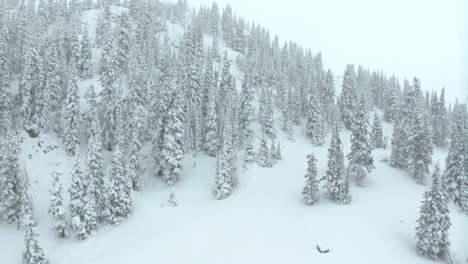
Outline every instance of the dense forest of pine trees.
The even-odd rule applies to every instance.
[[[384,113],[382,119],[393,124],[390,166],[408,171],[418,184],[427,184],[434,146],[448,149],[444,172],[437,166],[433,174],[432,187],[424,196],[417,232],[419,253],[433,258],[448,257],[449,243],[446,233],[450,225],[447,203],[453,200],[461,212],[468,213],[468,117],[466,104],[446,105],[444,91],[424,93],[418,78],[401,82],[397,77],[348,64],[344,73],[341,95],[335,95],[335,76],[340,74],[324,68],[321,55],[292,42],[281,44],[277,36],[272,37],[267,29],[236,16],[229,5],[222,10],[215,4],[192,11],[184,0],[173,3],[144,0],[39,0],[37,8],[32,0],[0,1],[0,212],[2,221],[17,224],[25,233],[24,263],[49,263],[39,245],[27,172],[20,160],[20,131],[24,130],[33,138],[42,133],[54,133],[62,139],[67,154],[74,161],[71,186],[65,186],[71,199],[68,207],[63,204],[62,174],[59,170],[51,175],[49,212],[55,223],[52,228],[59,238],[69,238],[69,228],[79,240],[87,238],[105,221],[116,225],[128,218],[133,209],[132,192],[144,189],[142,146],[151,143],[151,172],[172,187],[182,180],[182,162],[185,153],[204,153],[217,159],[213,193],[216,199],[227,199],[235,190],[239,182],[240,166],[246,168],[256,161],[262,167],[273,167],[282,155],[277,133],[282,130],[294,141],[294,126],[301,126],[313,146],[323,146],[331,133],[327,172],[322,179],[317,174],[316,157],[310,153],[303,195],[306,203],[311,205],[318,202],[321,181],[329,198],[339,204],[351,203],[350,181],[365,186],[365,179],[374,167],[371,150],[387,147],[387,138],[383,138],[382,121],[377,113],[369,119],[370,111],[378,109]],[[98,89],[89,85],[86,93],[87,111],[80,110],[80,93],[77,80],[88,80],[97,76],[93,68],[99,69]],[[89,32],[89,26],[80,22],[80,13],[95,8],[101,8],[95,32]],[[167,22],[180,24],[186,29],[181,43],[172,43],[168,37]],[[344,129],[352,131],[350,153],[344,153],[339,132]],[[239,55],[233,62],[220,48],[220,40]],[[245,74],[243,80],[237,79],[230,70],[235,62]],[[108,168],[103,167],[103,150],[112,151],[112,161]],[[126,7],[129,11],[118,14],[112,11],[115,5]],[[204,45],[204,34],[210,34],[214,39],[209,47]],[[172,188],[169,204],[176,206],[177,202]],[[258,122],[261,128],[259,135],[254,133],[253,122]],[[14,79],[19,83],[18,91],[11,89]],[[254,146],[254,137],[260,138],[260,145]],[[430,225],[434,220],[441,224]]]

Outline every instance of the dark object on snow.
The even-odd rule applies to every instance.
[[[331,251],[329,249],[323,250],[322,251],[318,245],[316,245],[317,250],[321,253],[328,253]]]
[[[31,138],[37,138],[40,132],[38,128],[36,128],[38,127],[34,125],[30,125],[25,127],[24,128],[27,133],[28,133]]]

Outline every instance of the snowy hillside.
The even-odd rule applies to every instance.
[[[411,171],[390,166],[395,125],[401,121],[382,122],[386,148],[371,149],[374,167],[360,186],[349,178],[351,200],[350,204],[338,204],[330,199],[325,188],[325,179],[319,183],[319,201],[309,207],[304,201],[303,192],[308,163],[307,155],[313,153],[317,161],[317,181],[327,174],[328,151],[333,129],[339,127],[346,167],[350,161],[345,156],[352,151],[352,131],[346,128],[346,113],[338,113],[340,106],[334,104],[349,80],[341,73],[331,75],[333,92],[332,107],[322,106],[324,93],[317,81],[326,77],[319,52],[309,57],[321,62],[313,69],[323,75],[302,76],[295,61],[282,79],[276,75],[287,58],[270,58],[257,49],[263,44],[232,44],[228,39],[205,32],[201,33],[201,46],[184,42],[198,37],[196,30],[191,36],[193,11],[186,10],[181,14],[178,5],[164,4],[154,11],[151,4],[145,12],[143,0],[118,5],[110,4],[111,24],[107,29],[113,30],[121,25],[121,17],[127,15],[133,43],[146,40],[140,49],[127,50],[127,63],[108,79],[101,58],[109,56],[107,38],[102,44],[96,43],[106,8],[99,5],[79,8],[79,13],[70,12],[66,25],[77,24],[79,39],[83,39],[84,24],[91,40],[91,77],[77,80],[79,118],[76,155],[70,155],[67,114],[72,112],[69,102],[73,81],[63,85],[64,95],[56,101],[64,104],[59,130],[40,128],[38,137],[31,137],[20,124],[25,111],[25,73],[15,71],[27,66],[12,66],[10,84],[12,101],[11,112],[13,127],[19,132],[20,148],[19,162],[23,165],[29,177],[34,219],[37,224],[38,241],[51,264],[190,263],[200,264],[223,263],[305,263],[430,263],[431,259],[418,255],[416,229],[423,193],[431,188],[434,165],[439,163],[443,172],[451,144],[433,148],[426,185],[417,184]],[[73,185],[74,161],[78,156],[85,176],[90,150],[102,136],[93,137],[93,113],[100,117],[100,129],[115,129],[110,151],[106,146],[107,136],[105,132],[98,152],[103,156],[102,171],[104,175],[106,199],[117,196],[111,203],[108,199],[104,211],[124,193],[132,200],[132,211],[114,226],[104,219],[81,240],[72,224],[69,189]],[[206,86],[205,76],[185,85],[185,70],[200,66],[205,73],[206,64],[211,65],[216,73],[214,91],[208,90],[206,97],[215,101],[219,121],[215,126],[223,141],[216,149],[214,157],[207,154],[204,145],[197,150],[197,123],[207,135],[209,119],[208,114],[199,120],[196,112],[209,107],[209,103],[198,108],[190,100],[191,86],[199,80]],[[375,103],[371,92],[373,74],[359,67],[355,88],[360,89],[354,99],[364,101],[352,116],[363,113],[371,129],[374,113],[382,120],[387,118],[392,78],[375,73],[386,84]],[[451,225],[448,231],[449,250],[456,264],[468,259],[468,216],[460,211],[459,204],[447,200]],[[184,145],[180,154],[181,173],[178,182],[167,175],[168,168],[162,169],[163,177],[155,176],[154,146],[159,138],[152,133],[161,133],[166,141],[157,153],[166,153],[168,144],[177,145],[178,136],[183,136]],[[25,246],[23,232],[5,221],[0,223],[0,263],[21,263]],[[69,239],[59,238],[53,229],[54,219],[49,213],[49,193],[53,172],[58,170],[64,173],[60,178]],[[244,138],[253,148],[257,162],[245,162],[245,147],[236,131],[241,113],[244,85],[252,85],[254,114],[250,135]],[[115,103],[111,108],[116,124],[106,125],[105,108],[94,108],[88,88],[94,85],[98,104],[104,103],[107,79],[114,81]],[[133,142],[135,138],[141,138],[140,156],[143,186],[140,191],[133,191],[130,176]],[[234,160],[239,182],[229,186],[230,192],[225,199],[218,199],[219,182],[225,163]],[[273,146],[280,142],[281,156],[272,167],[261,166],[261,144],[266,137]],[[316,96],[323,125],[322,139],[310,134],[312,118],[309,109],[312,96]],[[126,184],[113,182],[120,150],[125,158]],[[64,80],[73,80],[73,50],[67,63],[63,58]],[[226,66],[231,79],[224,96],[212,95],[222,90]],[[304,94],[299,93],[300,81],[292,80],[294,76],[305,83],[314,83],[318,88],[304,89]],[[141,114],[132,103],[139,92],[144,106]],[[176,126],[178,109],[184,112],[182,134]],[[203,59],[186,62],[182,55],[192,51]],[[6,168],[10,148],[4,147],[0,164]],[[146,21],[155,21],[157,31],[148,26],[143,33],[138,30]],[[134,133],[136,121],[141,115],[145,129]],[[40,40],[45,58],[49,58],[48,40]],[[210,57],[215,41],[219,41],[218,59]],[[45,23],[47,29],[60,28],[61,20]],[[277,51],[267,39],[272,54],[283,54],[279,45]],[[166,159],[168,167],[176,162],[178,155]],[[166,117],[165,125],[159,127],[151,121],[160,120]],[[126,190],[113,196],[113,185]],[[398,82],[398,99],[406,100]],[[171,205],[169,199],[173,190],[177,206]],[[242,31],[247,35],[254,35],[247,24]],[[296,52],[294,42],[283,51],[290,49],[290,54]],[[161,112],[168,97],[173,104]],[[145,84],[141,91],[134,89],[144,79]],[[163,134],[168,128],[174,128],[174,135]],[[300,120],[300,125],[292,124],[295,114]],[[199,11],[202,17],[210,12],[210,8]],[[0,127],[5,142],[12,143]],[[275,136],[269,137],[269,125],[273,128]],[[0,27],[10,20],[0,18]],[[451,130],[456,130],[456,121],[451,121]],[[304,70],[309,55],[304,55]],[[306,103],[305,110],[295,105]],[[397,111],[404,112],[403,102]],[[38,113],[40,103],[33,104]],[[429,125],[436,132],[436,124]],[[134,68],[146,73],[140,75]],[[448,130],[443,139],[449,139]],[[367,76],[366,82],[358,77]],[[269,117],[268,107],[273,108]],[[173,173],[179,168],[174,164]],[[111,34],[101,33],[103,38]]]

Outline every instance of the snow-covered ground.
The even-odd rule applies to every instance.
[[[364,187],[351,186],[352,200],[351,205],[339,205],[329,201],[323,190],[318,205],[308,206],[301,200],[307,163],[306,156],[310,153],[316,154],[319,178],[326,172],[328,139],[324,147],[313,147],[303,133],[303,129],[296,126],[294,142],[289,141],[283,132],[279,132],[283,158],[272,168],[262,168],[254,164],[246,169],[240,169],[240,182],[232,196],[225,200],[215,200],[212,191],[214,187],[215,159],[202,154],[185,156],[181,180],[174,189],[180,206],[174,208],[167,205],[170,189],[160,179],[151,175],[151,164],[147,163],[147,169],[144,177],[145,185],[143,191],[134,193],[134,212],[128,220],[117,227],[101,224],[96,234],[83,241],[73,238],[60,240],[51,229],[53,221],[47,212],[49,202],[48,190],[53,170],[60,169],[65,173],[62,182],[66,191],[70,183],[72,162],[65,154],[63,144],[56,136],[42,134],[34,140],[24,135],[21,155],[30,177],[41,244],[52,264],[66,263],[70,264],[171,263],[209,264],[213,263],[292,263],[296,264],[307,263],[427,263],[431,261],[416,254],[415,228],[423,193],[428,186],[417,185],[405,171],[391,168],[384,160],[390,158],[390,148],[373,151],[375,168],[369,176]],[[0,229],[0,264],[20,263],[23,250],[23,234],[12,225],[1,224]],[[468,218],[451,206],[451,219],[450,238],[455,259],[461,262],[468,258]],[[88,24],[92,37],[98,10],[84,12],[83,18]],[[446,155],[446,150],[436,149],[432,159],[442,165]],[[182,34],[182,27],[169,24],[170,38],[175,39]],[[99,88],[98,75],[91,80],[79,83],[83,95],[87,86],[92,83]],[[344,154],[348,153],[350,133],[345,131],[340,134],[344,144]],[[391,138],[392,126],[384,123],[384,136]],[[96,74],[99,50],[95,49],[93,60]],[[242,79],[242,73],[235,65],[231,72],[237,77]],[[322,255],[316,249],[316,245],[331,252]],[[230,50],[229,56],[234,62],[237,54]],[[65,205],[68,206],[68,193],[64,193]],[[50,146],[59,146],[51,151],[44,151]],[[205,36],[205,42],[208,46],[212,40]],[[145,145],[145,153],[149,153],[149,145]],[[108,159],[111,154],[106,152],[104,156]],[[87,149],[82,144],[82,154]],[[255,146],[260,145],[257,137]],[[223,44],[221,51],[226,49]]]
[[[191,154],[186,155],[182,179],[175,189],[179,206],[174,208],[167,205],[170,190],[163,182],[147,173],[144,190],[134,195],[134,212],[128,221],[117,227],[102,225],[94,236],[82,241],[72,238],[68,240],[58,239],[51,230],[52,220],[47,213],[48,203],[48,188],[53,170],[59,168],[65,172],[63,182],[65,187],[69,187],[71,162],[65,155],[61,143],[53,136],[42,136],[38,139],[26,138],[22,145],[22,157],[30,174],[36,215],[39,224],[40,240],[52,263],[82,264],[131,263],[308,263],[425,263],[429,261],[416,254],[414,235],[415,222],[419,215],[419,207],[422,195],[427,186],[417,185],[406,172],[391,168],[381,160],[389,157],[390,149],[373,151],[376,168],[368,178],[365,188],[353,184],[351,190],[353,197],[351,205],[338,205],[328,200],[323,192],[319,204],[307,207],[303,202],[301,194],[307,162],[306,155],[312,152],[318,157],[318,175],[324,175],[326,168],[326,147],[314,148],[297,128],[295,142],[289,142],[284,134],[280,133],[283,158],[272,168],[261,168],[255,164],[241,173],[239,186],[230,198],[220,201],[214,199],[212,193],[214,177],[215,159],[201,154],[194,158]],[[468,218],[458,213],[452,206],[450,237],[453,252],[459,261],[468,258]],[[23,245],[22,234],[12,225],[0,225],[0,243],[2,247],[2,263],[20,263]],[[341,132],[345,153],[349,150],[349,132]],[[442,161],[447,152],[436,149],[433,159]],[[48,144],[60,146],[46,155],[43,151]],[[321,254],[314,248],[317,244],[323,249],[331,249],[329,254]],[[391,134],[391,126],[385,123],[384,132],[388,138]]]

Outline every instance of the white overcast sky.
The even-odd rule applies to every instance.
[[[449,99],[459,98],[465,100],[468,96],[468,5],[466,0],[290,0],[286,1],[268,0],[217,0],[221,10],[228,2],[233,8],[234,12],[250,21],[258,22],[270,30],[272,36],[277,34],[282,42],[292,40],[314,52],[321,51],[325,67],[330,68],[337,74],[342,74],[347,63],[361,64],[372,69],[382,69],[389,75],[395,73],[400,79],[407,78],[411,80],[413,76],[420,77],[423,89],[440,89],[445,86]],[[213,0],[187,0],[189,5],[197,7],[203,4],[211,6]]]

